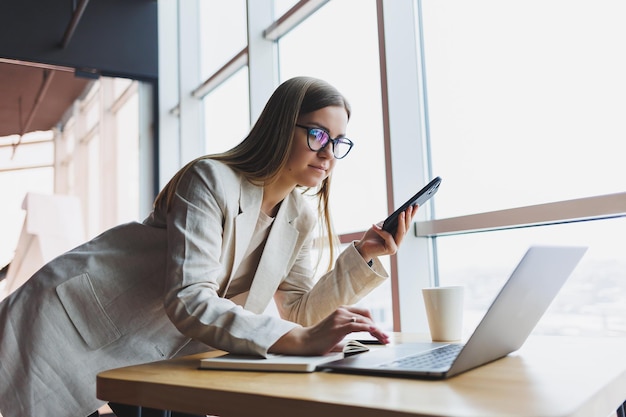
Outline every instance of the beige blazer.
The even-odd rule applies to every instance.
[[[231,278],[245,254],[259,214],[263,191],[223,164],[212,160],[196,162],[184,176],[178,188],[170,212],[158,206],[143,223],[129,223],[114,228],[48,263],[19,289],[0,304],[0,413],[6,417],[45,415],[74,417],[88,415],[104,404],[95,397],[96,373],[107,369],[169,358],[216,348],[236,352],[264,355],[275,341],[295,326],[314,324],[342,304],[353,304],[388,277],[377,259],[371,269],[351,244],[339,257],[334,269],[315,282],[311,265],[311,245],[316,217],[299,191],[292,192],[282,203],[271,229],[244,307],[224,298]],[[273,296],[282,318],[262,314]]]

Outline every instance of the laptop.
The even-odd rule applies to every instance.
[[[496,360],[505,356],[521,347],[576,266],[586,251],[587,247],[555,246],[531,246],[520,261],[476,328],[465,344],[453,343],[403,343],[372,349],[370,351],[320,365],[318,371],[406,377],[425,379],[445,379]]]

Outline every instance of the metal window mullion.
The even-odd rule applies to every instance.
[[[158,51],[158,120],[159,125],[158,150],[158,169],[157,188],[163,187],[179,167],[181,162],[180,135],[178,112],[174,113],[169,110],[178,107],[179,101],[179,67],[178,60],[179,38],[178,0],[158,0],[158,30],[159,34]]]
[[[98,194],[100,210],[98,221],[98,229],[103,230],[118,224],[118,204],[119,200],[118,189],[119,173],[118,166],[119,146],[116,125],[116,117],[112,109],[115,102],[114,91],[114,79],[104,77],[100,79],[99,99],[100,103],[99,108],[99,113],[98,134],[100,139],[98,144],[100,163],[96,168],[99,185],[99,190]]]
[[[603,219],[626,216],[626,192],[575,199],[481,213],[455,217],[416,222],[416,235],[424,237],[481,232],[534,226]]]
[[[248,63],[250,119],[251,125],[255,122],[278,83],[278,55],[276,41],[264,37],[264,29],[274,21],[273,10],[273,0],[247,0],[247,21],[248,43]]]
[[[204,116],[202,110],[203,106],[202,102],[194,98],[191,94],[200,82],[200,22],[198,18],[199,12],[199,0],[185,0],[178,2],[179,21],[178,26],[178,64],[179,102],[180,156],[179,167],[204,154],[206,149],[203,131]]]
[[[158,162],[156,159],[158,140],[155,136],[154,128],[156,91],[157,83],[138,82],[137,88],[138,102],[138,130],[139,162],[138,166],[139,174],[139,211],[138,215],[141,219],[150,213],[154,199],[159,190],[156,177],[155,166]]]

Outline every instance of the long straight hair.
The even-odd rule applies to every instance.
[[[221,161],[239,172],[252,183],[261,185],[275,181],[288,161],[293,144],[295,126],[300,116],[330,106],[344,107],[349,120],[351,113],[351,108],[345,97],[336,89],[325,81],[310,77],[296,77],[283,82],[270,97],[258,119],[247,136],[236,146],[222,153],[202,156],[189,163],[179,170],[158,195],[155,201],[155,208],[165,198],[168,211],[180,179],[190,166],[201,159],[212,159]],[[334,264],[338,240],[334,232],[329,206],[331,176],[328,176],[313,193],[317,200],[318,219],[325,235],[330,252],[330,258],[327,269],[330,270]],[[302,192],[308,192],[310,188],[305,188]]]

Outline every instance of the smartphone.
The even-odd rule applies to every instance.
[[[437,192],[442,181],[440,177],[435,177],[424,187],[408,200],[400,207],[395,211],[383,222],[382,229],[394,235],[397,228],[398,216],[410,206],[418,205],[422,205],[432,197]]]

